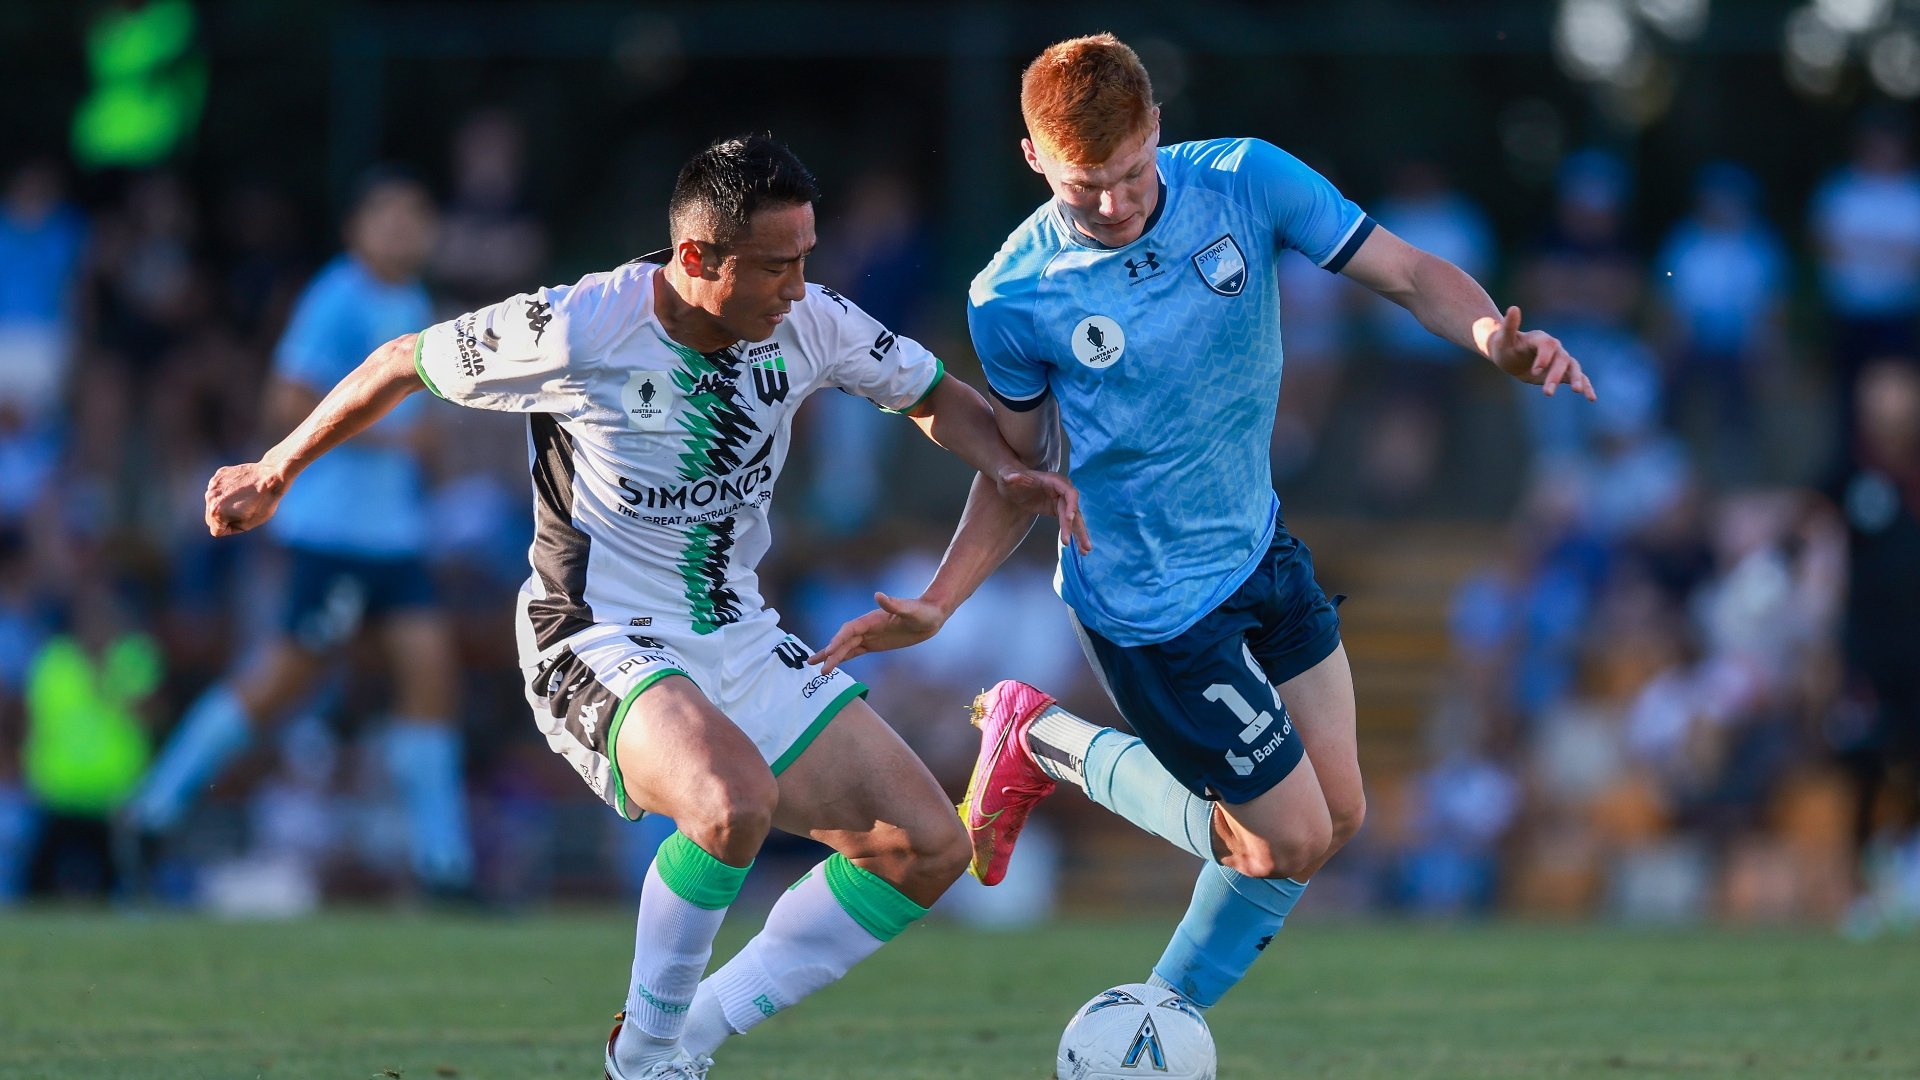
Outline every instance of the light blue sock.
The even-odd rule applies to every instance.
[[[1160,960],[1155,965],[1149,983],[1179,992],[1201,1008],[1209,1008],[1242,979],[1282,926],[1307,885],[1289,878],[1253,879],[1211,861],[1201,870],[1188,908]]]
[[[1211,823],[1213,804],[1192,794],[1172,777],[1140,739],[1110,729],[1102,731],[1086,749],[1084,766],[1085,788],[1089,798],[1147,831],[1209,862],[1213,862]]]
[[[472,883],[473,858],[468,828],[460,736],[450,724],[399,718],[388,732],[386,746],[388,768],[401,794],[410,829],[413,873],[425,884],[459,889]]]
[[[1306,885],[1289,879],[1253,879],[1218,864],[1212,849],[1211,819],[1213,804],[1196,797],[1170,775],[1139,739],[1108,729],[1095,738],[1085,753],[1085,787],[1090,798],[1139,826],[1205,860],[1188,909],[1149,981],[1179,992],[1203,1007],[1209,1007],[1241,980],[1292,909]]]
[[[189,709],[128,807],[131,818],[145,829],[163,832],[174,828],[191,803],[229,761],[249,746],[253,735],[250,721],[240,702],[224,684],[216,684],[201,695]]]

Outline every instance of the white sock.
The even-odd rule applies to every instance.
[[[747,870],[724,865],[677,832],[663,844],[645,879],[637,921],[636,946],[624,1023],[614,1048],[615,1062],[621,1071],[636,1075],[652,1064],[670,1057],[677,1051],[694,995],[711,954],[713,939]]]
[[[1055,780],[1065,780],[1085,789],[1085,756],[1093,740],[1107,729],[1084,720],[1056,706],[1048,707],[1030,726],[1027,735],[1027,743],[1041,769]]]
[[[770,911],[764,929],[726,964],[699,985],[681,1044],[693,1057],[710,1056],[729,1036],[741,1034],[838,979],[926,911],[879,878],[836,855],[811,870],[785,892]]]

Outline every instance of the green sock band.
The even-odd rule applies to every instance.
[[[928,913],[928,909],[913,902],[882,878],[852,863],[836,852],[825,862],[825,874],[828,887],[841,907],[860,925],[877,939],[885,943],[897,936],[910,924]]]
[[[707,910],[727,908],[737,896],[752,864],[745,867],[735,867],[723,862],[704,850],[677,830],[662,843],[655,857],[655,866],[664,882],[674,893],[694,906]]]

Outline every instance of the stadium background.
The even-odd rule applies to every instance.
[[[1911,159],[1882,183],[1844,189],[1861,131],[1904,141],[1920,81],[1920,9],[1895,0],[1567,0],[1558,3],[790,4],[9,3],[0,6],[10,84],[31,89],[9,112],[0,239],[24,255],[0,263],[8,341],[57,342],[53,382],[35,385],[0,352],[0,903],[24,899],[42,820],[21,751],[33,728],[36,661],[71,627],[151,637],[163,659],[140,713],[156,746],[191,696],[235,661],[272,615],[276,567],[267,544],[205,538],[197,494],[215,464],[252,457],[274,436],[255,421],[266,360],[296,290],[336,248],[341,201],[369,165],[399,163],[426,178],[443,205],[443,248],[427,279],[444,313],[620,262],[664,245],[664,199],[679,161],[713,136],[769,128],[821,176],[820,247],[809,272],[928,345],[977,385],[960,302],[966,280],[1045,191],[1016,156],[1018,67],[1050,40],[1107,27],[1141,49],[1164,105],[1164,140],[1248,133],[1292,149],[1394,229],[1457,259],[1586,360],[1604,399],[1598,409],[1525,400],[1472,357],[1430,352],[1385,305],[1319,272],[1288,273],[1288,368],[1275,481],[1330,590],[1343,592],[1372,810],[1365,833],[1322,875],[1301,915],[1508,913],[1672,922],[1807,921],[1866,935],[1920,913],[1910,771],[1881,786],[1873,698],[1845,657],[1847,491],[1828,482],[1854,449],[1851,394],[1866,361],[1913,354],[1920,280]],[[472,801],[485,898],[513,909],[631,894],[658,831],[607,815],[529,726],[512,663],[508,612],[529,526],[518,424],[437,406],[437,572],[460,621]],[[409,899],[395,797],[363,763],[385,708],[377,658],[356,652],[304,718],[224,780],[164,861],[167,901],[248,914]],[[966,475],[901,424],[827,400],[809,407],[782,490],[768,595],[815,644],[880,588],[911,591],[930,573],[964,493]],[[1037,681],[1092,716],[1110,717],[1048,589],[1048,546],[1038,537],[928,646],[854,664],[876,702],[957,794],[972,757],[968,696],[1001,676]],[[1054,800],[1004,894],[964,890],[952,914],[979,923],[1180,904],[1190,881],[1177,856],[1070,794]],[[1875,263],[1900,294],[1863,315],[1824,270],[1850,260]],[[105,883],[78,857],[49,883],[65,896],[97,894]],[[1740,224],[1693,232],[1703,182]],[[1869,228],[1837,233],[1818,209],[1842,198]],[[788,847],[756,881],[772,890],[807,852]],[[1920,474],[1913,456],[1886,464],[1898,483]]]

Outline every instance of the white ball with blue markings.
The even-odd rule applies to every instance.
[[[1141,983],[1114,986],[1084,1004],[1065,1028],[1056,1057],[1056,1080],[1214,1080],[1218,1064],[1212,1035],[1199,1010],[1179,993]]]

